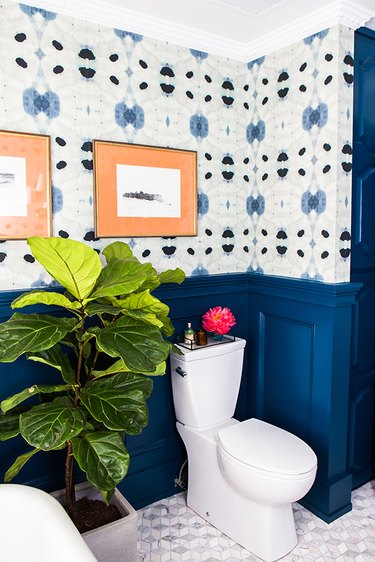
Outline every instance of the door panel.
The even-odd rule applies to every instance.
[[[363,283],[363,287],[358,296],[358,300],[353,320],[353,338],[351,368],[349,436],[349,465],[353,474],[353,487],[357,487],[371,479],[374,475],[375,443],[375,100],[375,32],[363,29],[356,32],[355,37],[353,158],[352,236],[351,277],[352,281]]]

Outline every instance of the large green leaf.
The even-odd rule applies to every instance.
[[[140,310],[148,313],[150,312],[157,316],[167,316],[170,310],[168,306],[152,295],[151,295],[149,290],[146,290],[141,293],[136,293],[132,294],[125,298],[118,300],[118,305],[123,309],[131,311],[136,310]]]
[[[127,259],[133,257],[133,253],[130,247],[125,243],[120,241],[116,241],[108,245],[104,248],[102,252],[106,259],[108,263],[112,258],[121,259]]]
[[[95,370],[91,373],[93,377],[98,378],[105,376],[116,374],[124,372],[130,372],[130,370],[127,366],[122,359],[119,359],[111,365],[111,366],[104,370]],[[144,372],[142,374],[150,376],[160,376],[165,374],[166,370],[166,362],[164,361],[159,363],[154,371],[148,373]]]
[[[157,288],[160,284],[165,283],[181,283],[186,277],[184,272],[179,268],[174,269],[176,270],[167,270],[158,274],[154,268],[150,275],[141,286],[137,291],[138,292],[148,289],[152,291]]]
[[[99,256],[94,250],[82,242],[54,237],[50,238],[45,238],[33,237],[28,239],[28,243],[34,256],[56,280],[72,294],[77,299],[82,300],[89,296],[102,269]]]
[[[36,290],[25,293],[21,295],[14,300],[11,305],[12,308],[22,308],[25,306],[39,304],[60,306],[77,314],[77,310],[81,307],[80,303],[76,301],[71,301],[65,296],[63,294]]]
[[[7,412],[26,400],[33,396],[40,394],[48,394],[62,392],[66,392],[72,389],[71,385],[34,385],[20,392],[15,394],[8,398],[2,401],[0,405],[3,413]]]
[[[0,414],[0,441],[4,441],[12,438],[16,436],[20,433],[19,426],[19,412],[13,413],[14,412],[6,414]]]
[[[161,376],[165,374],[166,370],[166,363],[167,362],[163,361],[156,366],[155,370],[151,372],[140,373],[148,376]]]
[[[162,330],[167,336],[172,336],[174,332],[174,328],[172,323],[167,316],[156,316],[154,313],[148,312],[145,310],[129,310],[123,309],[123,313],[135,319],[138,319],[147,324],[151,325],[156,326]]]
[[[177,268],[173,270],[167,270],[159,274],[159,279],[161,283],[176,283],[180,284],[185,280],[186,276],[183,270],[179,268]]]
[[[0,362],[13,362],[22,354],[31,351],[36,352],[45,350],[52,347],[63,338],[68,332],[72,331],[77,324],[78,320],[74,318],[60,318],[42,314],[27,314],[15,313],[9,320],[0,325]]]
[[[135,319],[140,319],[143,323],[158,327],[159,329],[163,327],[163,322],[157,318],[155,314],[146,312],[141,310],[129,310],[123,309],[123,313]]]
[[[174,327],[169,317],[161,317],[160,319],[162,322],[163,323],[162,330],[166,335],[167,336],[172,336],[174,332]]]
[[[68,355],[63,352],[60,345],[56,343],[56,345],[49,349],[36,353],[31,353],[27,354],[27,359],[37,362],[43,363],[53,367],[61,372],[64,381],[69,384],[75,384],[75,372],[70,362]]]
[[[134,260],[123,260],[111,258],[108,264],[102,270],[93,292],[88,300],[98,299],[102,297],[108,297],[128,294],[139,288],[151,272],[152,268],[151,264],[143,264]]]
[[[134,373],[120,373],[111,377],[97,379],[87,383],[81,392],[80,396],[82,402],[96,420],[103,423],[107,428],[116,431],[125,431],[130,434],[138,434],[148,424],[148,412],[146,402],[152,391],[152,380]]]
[[[143,290],[147,290],[152,291],[158,287],[161,283],[158,276],[157,271],[153,268],[150,274],[137,291],[138,292],[142,292]]]
[[[20,415],[20,429],[22,437],[32,446],[45,450],[57,449],[81,433],[86,424],[86,418],[84,409],[74,408],[71,400],[67,397],[61,397],[55,399],[51,402],[35,406],[27,412]]]
[[[88,303],[85,307],[85,312],[88,316],[103,315],[101,314],[119,315],[121,312],[120,308],[108,302],[98,302],[94,301]],[[112,302],[117,302],[114,298]]]
[[[170,346],[163,338],[159,329],[129,317],[123,316],[115,322],[104,328],[96,335],[97,339],[97,344],[100,350],[115,358],[120,357],[132,371],[140,373],[154,371],[159,363],[166,360],[169,354]]]
[[[19,472],[30,458],[40,451],[40,449],[36,448],[29,452],[19,456],[5,474],[4,479],[4,483],[9,483]]]
[[[103,494],[105,500],[108,501],[116,486],[125,476],[127,472],[129,464],[129,454],[124,445],[122,437],[117,432],[106,431],[101,432],[87,433],[82,436],[72,439],[73,449],[73,454],[81,470],[85,472],[88,480],[100,489]]]

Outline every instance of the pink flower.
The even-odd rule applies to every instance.
[[[205,330],[209,332],[214,332],[218,334],[227,334],[230,330],[236,323],[234,316],[228,308],[224,307],[217,306],[217,307],[212,308],[203,315],[202,320],[202,325]]]

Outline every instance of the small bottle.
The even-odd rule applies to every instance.
[[[199,346],[203,346],[207,345],[207,335],[205,331],[204,330],[200,330],[196,332],[196,345]]]
[[[190,321],[187,325],[187,328],[185,329],[184,336],[184,342],[190,345],[194,342],[194,331],[191,326],[191,325]]]

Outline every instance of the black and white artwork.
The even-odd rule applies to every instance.
[[[15,174],[12,172],[0,172],[0,189],[8,189],[13,190],[15,186]]]
[[[163,168],[131,165],[117,164],[116,174],[117,176],[117,213],[119,217],[173,218],[177,218],[181,217],[181,183],[180,170],[173,168]]]
[[[27,195],[26,172],[26,162],[25,158],[19,157],[0,156],[0,217],[16,217],[27,216]]]

